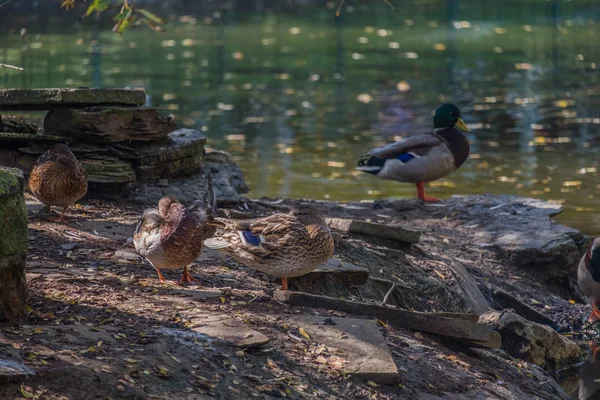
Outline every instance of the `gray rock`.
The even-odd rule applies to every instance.
[[[588,238],[577,230],[558,224],[549,219],[562,211],[562,207],[558,204],[536,199],[511,196],[485,196],[453,196],[447,203],[455,210],[468,215],[469,223],[478,225],[477,241],[479,246],[494,249],[509,263],[515,267],[528,269],[542,279],[567,276],[569,267],[579,260]]]
[[[8,89],[0,90],[0,110],[49,110],[56,106],[84,107],[88,106],[109,105],[140,106],[146,103],[144,90],[117,89],[90,89],[86,88],[68,89],[50,88],[52,89]]]
[[[25,378],[35,375],[35,371],[20,361],[9,359],[0,359],[0,383],[6,383]]]
[[[514,357],[531,362],[547,370],[556,370],[575,362],[579,361],[581,354],[581,349],[576,343],[559,334],[550,327],[526,320],[511,310],[491,311],[480,316],[479,323],[485,323],[502,335],[502,349]]]
[[[228,153],[219,151],[211,151],[204,155],[204,160],[202,163],[202,169],[204,173],[209,173],[212,175],[217,198],[220,200],[236,200],[241,199],[241,195],[250,191],[243,181],[243,175],[240,169],[233,161]],[[134,201],[145,204],[155,204],[163,195],[172,195],[185,204],[203,197],[207,189],[207,179],[203,173],[198,173],[182,179],[170,179],[168,186],[164,187],[160,184],[139,184],[131,191],[131,197]],[[172,133],[175,134],[181,130],[180,130]]]
[[[344,371],[358,378],[384,384],[397,384],[399,375],[397,367],[384,338],[374,320],[353,318],[331,318],[336,325],[320,323],[327,317],[321,316],[311,316],[302,315],[289,317],[290,323],[303,328],[311,337],[310,341],[316,342],[341,351],[340,357],[345,361],[343,366],[340,366]]]

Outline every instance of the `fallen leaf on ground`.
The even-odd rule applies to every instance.
[[[33,393],[29,392],[32,390],[30,387],[26,387],[22,384],[21,383],[20,390],[20,391],[23,397],[26,398],[32,398],[34,397]]]
[[[298,330],[301,335],[307,339],[311,339],[310,335],[301,327],[299,327]]]

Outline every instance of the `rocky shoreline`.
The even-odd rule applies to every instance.
[[[568,393],[548,374],[578,363],[585,357],[581,320],[587,309],[570,286],[571,264],[579,258],[589,238],[579,232],[551,221],[560,211],[559,205],[539,200],[505,196],[455,196],[437,204],[424,204],[416,200],[376,201],[348,203],[313,202],[327,218],[336,235],[336,264],[289,282],[291,290],[303,295],[282,297],[276,281],[206,250],[192,270],[208,283],[206,288],[171,288],[158,286],[150,267],[136,255],[129,238],[143,206],[134,203],[91,200],[69,213],[72,221],[67,227],[47,222],[34,201],[28,199],[30,219],[30,250],[27,273],[31,308],[25,327],[1,330],[0,358],[21,361],[21,371],[28,371],[27,388],[78,397],[85,386],[101,377],[100,394],[116,398],[272,398],[479,399],[568,399]],[[266,214],[285,209],[302,200],[246,199],[239,196],[219,200],[220,214],[239,218]],[[83,387],[74,389],[63,379],[55,379],[57,368],[63,375],[85,374]],[[0,389],[0,398],[14,396],[22,379]],[[480,342],[476,332],[496,332],[487,343]],[[168,371],[169,379],[152,380],[161,374],[159,363]],[[156,345],[180,362],[155,354]],[[105,371],[102,366],[112,359],[121,366]],[[384,308],[384,314],[369,314],[372,307]],[[120,343],[135,338],[129,350]],[[369,307],[352,307],[357,302]],[[143,341],[135,332],[144,332]]]

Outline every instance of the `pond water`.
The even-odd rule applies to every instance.
[[[168,19],[167,31],[159,34],[141,27],[127,31],[123,37],[111,33],[111,19],[81,18],[86,4],[67,13],[54,2],[14,2],[0,8],[0,62],[25,67],[23,72],[0,68],[0,87],[40,88],[45,87],[144,87],[150,103],[173,115],[180,126],[204,130],[211,146],[231,152],[242,167],[253,198],[262,196],[346,200],[414,197],[414,185],[385,181],[353,170],[360,153],[413,132],[432,129],[431,112],[442,102],[453,102],[461,108],[466,122],[473,128],[471,157],[454,175],[428,185],[428,194],[441,198],[456,194],[503,193],[561,201],[566,209],[558,220],[592,235],[600,233],[600,196],[595,196],[600,184],[597,145],[600,141],[600,106],[598,21],[600,2],[541,0],[511,1],[404,0],[393,9],[384,1],[346,1],[338,18],[334,18],[338,1],[294,1],[291,10],[287,1],[221,1],[217,12],[217,2],[180,1],[164,2],[137,2],[168,5],[154,10]]]

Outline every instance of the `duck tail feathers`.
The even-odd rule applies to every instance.
[[[217,250],[229,247],[231,244],[228,242],[219,238],[211,238],[203,241],[204,245],[209,248],[212,249]]]

